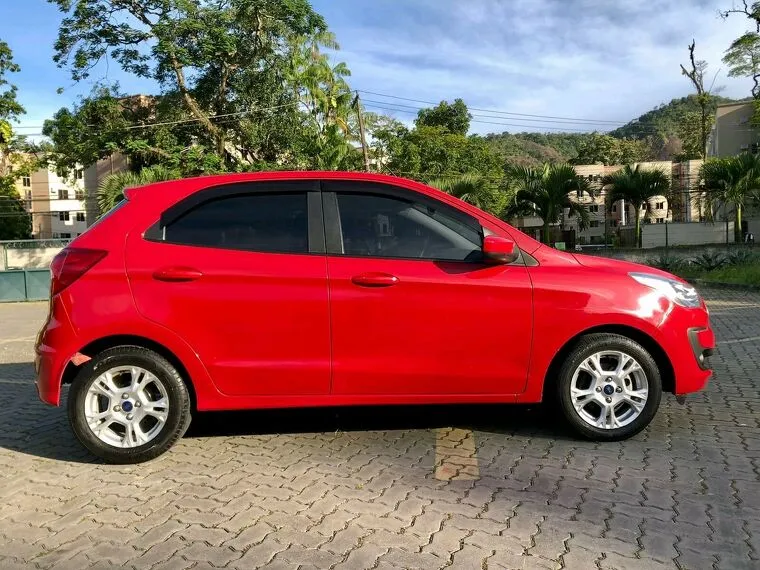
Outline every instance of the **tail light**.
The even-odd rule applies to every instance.
[[[51,264],[51,297],[59,293],[73,283],[83,275],[97,263],[106,256],[107,252],[103,250],[88,249],[80,248],[65,248],[58,254],[54,258]]]

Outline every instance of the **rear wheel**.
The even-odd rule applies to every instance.
[[[644,348],[630,338],[613,334],[592,334],[582,338],[570,353],[561,369],[557,385],[557,399],[564,416],[577,433],[585,437],[596,440],[620,440],[630,437],[644,429],[650,422],[658,409],[662,394],[661,377],[656,362]]]
[[[126,346],[105,350],[83,366],[73,381],[68,399],[68,416],[75,435],[90,452],[110,463],[137,463],[153,459],[167,450],[184,434],[190,423],[190,401],[187,388],[176,369],[165,358],[143,347]]]

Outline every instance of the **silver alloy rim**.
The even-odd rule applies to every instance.
[[[594,427],[609,430],[621,428],[633,422],[645,408],[648,397],[648,383],[646,374],[640,364],[632,356],[620,351],[600,351],[586,358],[576,369],[573,376],[570,389],[571,401],[576,412],[583,421]]]
[[[168,418],[169,404],[166,388],[160,379],[150,372],[142,368],[134,366],[118,366],[105,371],[92,382],[85,397],[83,410],[87,424],[94,435],[101,441],[109,445],[120,448],[134,448],[145,444],[156,438],[162,430]]]

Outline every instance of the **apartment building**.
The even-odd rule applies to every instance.
[[[72,238],[82,233],[94,219],[94,212],[87,211],[83,169],[78,169],[66,178],[59,175],[51,164],[48,168],[41,168],[27,176],[20,177],[16,183],[16,188],[32,218],[32,237],[38,239]]]
[[[716,111],[714,124],[709,135],[707,152],[709,157],[725,157],[734,156],[746,152],[756,153],[760,152],[760,130],[752,124],[752,119],[755,109],[755,101],[745,101],[741,102],[718,105]],[[744,230],[760,236],[760,205],[751,203],[745,206],[743,214],[743,222]],[[732,204],[721,204],[716,208],[714,219],[719,220],[733,219],[734,213]]]
[[[760,131],[752,125],[752,117],[754,113],[754,101],[749,101],[717,105],[714,124],[709,135],[707,153],[710,157],[721,157],[734,156],[744,152],[757,152],[760,141]]]
[[[32,217],[32,238],[37,239],[67,239],[77,237],[96,221],[98,215],[97,194],[98,188],[103,179],[110,174],[124,170],[128,167],[128,161],[123,155],[115,154],[86,168],[79,168],[65,177],[58,174],[54,165],[39,169],[28,176],[20,177],[16,182],[16,189],[26,208]]]
[[[570,215],[569,208],[564,210],[562,219],[558,225],[564,232],[575,232],[576,244],[604,244],[605,236],[609,237],[615,234],[618,228],[632,228],[635,224],[636,205],[620,200],[608,205],[608,189],[603,187],[602,180],[606,177],[623,168],[623,165],[615,165],[591,164],[593,165],[575,165],[576,172],[588,181],[593,194],[570,198],[582,204],[589,214],[589,225],[581,231],[576,217]],[[639,163],[641,168],[662,170],[671,181],[671,201],[665,196],[653,197],[640,213],[641,222],[655,224],[677,221],[685,222],[704,221],[706,214],[706,205],[703,192],[699,186],[699,171],[702,164],[702,160],[691,160],[683,162],[657,161]],[[541,228],[543,221],[539,218],[534,216],[515,219],[513,223],[531,235],[538,237],[537,229]]]

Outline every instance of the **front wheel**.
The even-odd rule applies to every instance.
[[[74,379],[68,397],[68,416],[74,434],[89,451],[109,463],[125,464],[138,463],[152,459],[168,450],[186,431],[190,422],[190,401],[187,388],[176,369],[163,357],[145,348],[133,346],[125,346],[105,350],[83,366]]]
[[[630,338],[614,334],[591,334],[582,338],[570,353],[561,369],[557,385],[557,399],[564,416],[576,432],[589,439],[610,441],[626,439],[643,430],[651,421],[658,409],[662,393],[661,377],[656,362],[644,348]]]

